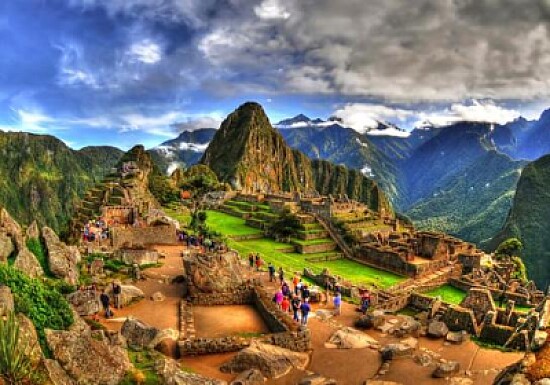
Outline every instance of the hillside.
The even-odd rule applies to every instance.
[[[57,231],[65,230],[72,211],[85,191],[108,172],[118,160],[122,152],[114,147],[88,147],[78,151],[72,150],[56,137],[24,133],[0,132],[0,205],[4,206],[19,222],[29,224],[35,219],[41,224],[46,224]]]
[[[377,211],[381,207],[389,208],[389,204],[385,195],[375,182],[365,177],[357,170],[352,170],[324,161],[312,161],[304,154],[297,150],[292,150],[278,131],[272,127],[262,107],[256,103],[245,103],[227,117],[214,137],[204,154],[201,163],[208,165],[217,175],[221,181],[230,183],[234,188],[249,192],[263,191],[280,192],[309,192],[318,191],[324,194],[347,194],[352,198],[361,200]]]
[[[525,167],[518,182],[516,193],[513,199],[513,204],[502,230],[490,243],[490,248],[496,248],[500,242],[510,237],[518,237],[524,244],[523,259],[527,267],[530,277],[535,280],[540,287],[544,288],[548,283],[548,271],[550,271],[550,228],[547,223],[550,216],[550,154],[531,163]]]

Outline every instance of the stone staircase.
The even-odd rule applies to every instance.
[[[333,241],[337,244],[339,248],[346,258],[354,259],[353,251],[349,245],[344,241],[342,237],[332,223],[321,216],[317,214],[314,214],[314,217],[319,224],[323,227]]]

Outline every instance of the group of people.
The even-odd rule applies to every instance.
[[[300,278],[296,274],[294,277],[292,283],[294,287],[292,291],[288,284],[284,279],[284,272],[281,266],[278,271],[280,287],[274,295],[273,300],[277,307],[284,312],[292,312],[294,321],[299,322],[303,325],[307,325],[309,313],[311,312],[310,297],[310,291],[307,285],[303,284]],[[275,276],[275,268],[270,262],[268,265],[268,270],[270,274],[270,282],[276,281]]]
[[[114,314],[112,310],[111,305],[112,304],[114,308],[118,309],[122,308],[121,296],[122,294],[122,289],[121,285],[117,282],[113,282],[111,289],[111,295],[108,295],[106,288],[102,289],[99,298],[99,300],[102,306],[104,315],[106,319],[110,318],[114,316]],[[112,295],[112,303],[111,301],[111,297]]]
[[[199,235],[188,234],[187,232],[183,231],[178,231],[177,236],[178,241],[184,244],[188,247],[199,247],[205,252],[224,251],[226,248],[222,242],[218,242],[212,239],[208,238],[201,234]]]
[[[84,225],[82,232],[83,240],[86,242],[93,242],[97,240],[103,240],[108,239],[110,235],[109,228],[106,223],[103,219],[99,219],[95,221],[90,221]]]
[[[249,265],[249,266],[252,271],[255,267],[256,271],[260,271],[262,264],[263,266],[263,261],[258,253],[254,254],[255,253],[250,253],[248,257]]]

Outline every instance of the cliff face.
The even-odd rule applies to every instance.
[[[522,254],[530,278],[536,281],[538,286],[543,288],[550,283],[550,175],[550,154],[533,162],[525,167],[518,182],[517,188],[512,207],[502,230],[491,242],[491,248],[495,248],[503,241],[510,237],[517,237],[522,241],[524,248]]]
[[[273,128],[262,107],[256,103],[245,103],[227,117],[214,137],[200,162],[207,165],[218,175],[221,181],[230,183],[233,188],[246,192],[310,192],[317,191],[324,195],[333,194],[346,194],[351,198],[363,201],[374,209],[389,208],[388,201],[375,182],[365,177],[358,171],[348,169],[342,166],[337,166],[329,162],[317,160],[313,161],[299,151],[291,149],[278,131]]]

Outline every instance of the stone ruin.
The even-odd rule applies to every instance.
[[[230,251],[208,254],[194,253],[190,255],[184,255],[184,263],[186,290],[185,297],[180,304],[180,339],[178,343],[178,350],[180,355],[196,355],[239,351],[250,346],[252,342],[256,340],[288,349],[293,351],[302,352],[309,350],[311,343],[310,333],[308,329],[295,324],[289,315],[276,307],[272,300],[272,295],[265,290],[260,282],[247,280],[244,276],[242,260],[236,252]],[[226,336],[214,338],[196,337],[194,323],[193,306],[220,306],[223,305],[252,305],[262,318],[271,333],[257,337]]]

